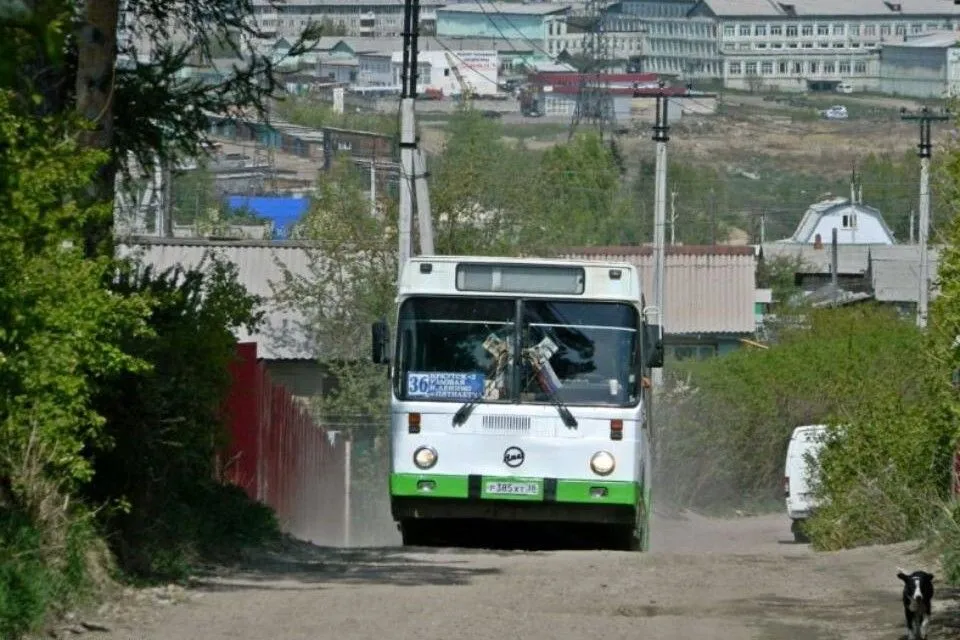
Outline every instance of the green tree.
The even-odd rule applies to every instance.
[[[148,364],[121,348],[123,336],[140,337],[149,333],[145,321],[150,307],[143,298],[113,296],[103,285],[114,273],[111,259],[86,260],[81,251],[82,230],[87,222],[110,214],[102,205],[83,205],[84,190],[104,154],[80,148],[75,119],[57,117],[29,118],[18,112],[19,101],[7,91],[0,92],[0,234],[0,464],[0,636],[15,637],[37,624],[53,604],[67,605],[84,582],[93,555],[78,536],[89,528],[88,512],[73,497],[77,489],[90,481],[94,469],[87,455],[90,444],[105,442],[104,419],[92,405],[107,378],[141,372]]]
[[[311,209],[298,224],[295,236],[308,244],[309,274],[299,276],[283,266],[283,281],[274,286],[275,299],[280,308],[296,311],[302,318],[302,329],[315,347],[319,358],[328,369],[333,388],[318,399],[316,409],[324,419],[340,421],[346,418],[363,423],[385,418],[387,405],[386,382],[381,366],[370,363],[370,325],[378,318],[390,316],[395,292],[396,262],[396,206],[387,200],[377,214],[373,212],[360,175],[347,159],[337,158],[331,171],[319,186]]]
[[[541,251],[554,251],[565,247],[635,243],[642,236],[636,214],[621,183],[621,175],[617,160],[610,148],[594,132],[577,135],[569,144],[554,147],[543,153],[534,187],[537,202],[543,204],[538,218],[531,216],[526,227],[528,244],[539,245]]]

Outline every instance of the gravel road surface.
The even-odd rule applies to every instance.
[[[167,594],[144,606],[150,610],[107,622],[112,632],[86,634],[87,638],[155,640],[352,640],[493,640],[642,639],[795,640],[903,638],[896,567],[931,567],[914,554],[915,545],[876,547],[826,554],[792,542],[786,516],[744,517],[725,521],[684,514],[656,518],[651,553],[466,551],[454,549],[405,550],[398,548],[335,550],[294,543],[282,552],[252,559],[245,566],[202,579],[176,597]],[[954,637],[958,623],[947,593],[943,590],[936,603],[930,639]]]

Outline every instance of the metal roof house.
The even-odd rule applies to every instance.
[[[236,265],[240,282],[250,293],[266,299],[264,324],[258,335],[251,335],[241,329],[235,334],[239,341],[253,341],[257,343],[259,356],[265,361],[272,377],[297,396],[310,396],[318,394],[324,383],[324,371],[319,362],[320,354],[317,342],[306,318],[298,313],[280,308],[273,300],[273,285],[282,284],[285,268],[295,275],[310,277],[311,257],[302,243],[252,240],[228,241],[216,241],[199,238],[142,238],[120,239],[117,244],[118,254],[124,257],[138,252],[145,263],[160,271],[178,265],[188,268],[198,266],[208,251],[213,251]]]
[[[756,337],[757,328],[756,306],[764,293],[756,288],[757,256],[753,246],[729,246],[673,245],[666,248],[664,275],[664,304],[663,321],[667,355],[678,359],[697,358],[726,353],[739,348],[743,339]],[[562,252],[558,257],[587,260],[621,260],[638,266],[649,305],[652,301],[654,259],[652,247],[648,245],[577,248]]]
[[[905,313],[913,313],[919,298],[920,286],[920,245],[844,245],[837,243],[837,272],[839,287],[850,293],[865,293],[878,302],[893,305]],[[795,261],[795,282],[804,290],[810,292],[818,291],[830,282],[832,265],[830,245],[826,244],[820,246],[791,243],[768,243],[761,246],[760,259],[767,260],[779,258]],[[941,248],[932,245],[928,250],[931,300],[937,295],[937,273]]]
[[[833,198],[813,204],[807,210],[792,237],[781,241],[787,243],[818,244],[830,244],[834,227],[838,230],[838,244],[885,245],[894,245],[896,241],[879,210],[849,199],[841,198]]]

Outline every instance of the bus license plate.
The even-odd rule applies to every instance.
[[[540,491],[540,484],[533,482],[507,482],[496,481],[492,482],[488,482],[486,488],[486,493],[500,495],[518,495],[531,496],[538,495]]]

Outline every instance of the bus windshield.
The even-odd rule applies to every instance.
[[[549,403],[559,401],[570,405],[633,406],[639,401],[640,392],[637,368],[639,315],[633,306],[623,303],[491,298],[411,297],[401,305],[398,326],[398,354],[395,381],[397,398],[403,400]]]

